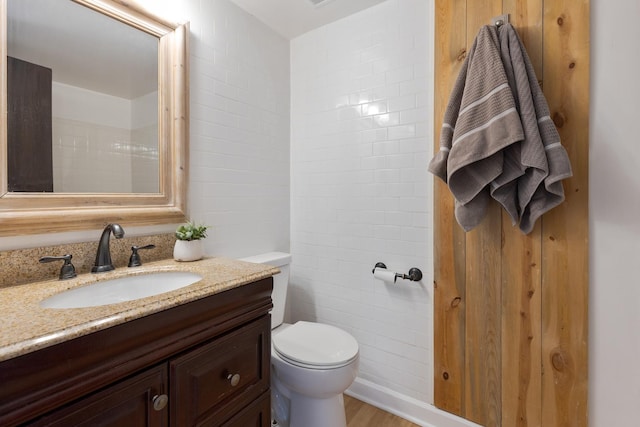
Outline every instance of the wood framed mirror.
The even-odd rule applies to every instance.
[[[47,3],[77,8],[105,22],[106,39],[86,48],[63,45],[64,31],[76,28],[68,11],[63,12],[64,22],[42,32],[63,46],[65,56],[69,51],[79,57],[56,62],[51,47],[40,49],[49,55],[49,59],[34,59],[16,47],[21,35],[30,34],[29,39],[37,39],[35,26],[54,24],[45,17],[39,25],[21,20],[18,7],[27,7],[23,0],[0,0],[0,154],[0,236],[35,234],[99,228],[109,222],[139,226],[181,222],[185,221],[188,150],[188,60],[189,24],[174,24],[161,20],[129,2],[113,0],[55,0]],[[77,77],[78,83],[69,82],[63,71],[66,64],[75,72],[87,65],[94,65],[92,74],[103,74],[107,83],[121,79],[134,89],[141,89],[144,79],[152,88],[136,94],[112,93],[86,83],[84,77]],[[103,57],[113,52],[119,55],[135,44],[132,37],[143,39],[152,50],[141,80],[134,80],[134,73],[128,66],[116,65],[117,60]],[[51,110],[68,112],[69,108],[60,106],[60,91],[67,94],[77,114],[91,116],[90,123],[79,125],[72,113],[55,113],[52,120]],[[69,40],[88,39],[102,23],[94,23],[89,31],[65,35]],[[44,79],[21,82],[15,77],[31,76],[32,68],[44,70]],[[27,113],[21,115],[23,99],[38,98],[36,108],[28,101]],[[28,170],[44,174],[46,183],[41,186]],[[108,98],[111,104],[91,107],[95,98]],[[113,179],[124,182],[123,186],[102,185]],[[78,152],[80,157],[70,160],[66,159],[70,151]],[[75,97],[80,92],[90,93],[89,99]],[[118,42],[120,32],[128,34],[124,42]],[[137,105],[145,103],[147,110],[141,114]],[[25,87],[27,94],[15,91],[16,87]],[[71,146],[62,152],[55,144]],[[124,121],[137,124],[128,126],[116,124]],[[16,123],[22,123],[22,131],[15,131]],[[143,132],[150,142],[141,142]],[[109,149],[96,148],[99,144],[108,145]],[[33,8],[22,16],[34,15]],[[107,117],[108,111],[121,118]],[[86,26],[87,16],[83,14],[81,20]],[[23,160],[14,160],[17,151]],[[84,174],[72,174],[83,168]],[[145,121],[145,131],[138,125]],[[24,171],[15,164],[25,164]],[[56,134],[57,128],[68,129]],[[51,140],[55,141],[52,155]]]

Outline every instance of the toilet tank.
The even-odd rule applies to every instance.
[[[274,266],[280,269],[280,273],[273,276],[273,289],[272,294],[273,308],[271,312],[271,328],[273,329],[283,323],[287,292],[289,281],[289,265],[291,261],[291,254],[280,252],[271,252],[262,254],[239,259],[243,261]]]

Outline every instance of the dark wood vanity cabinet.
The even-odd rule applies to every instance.
[[[270,318],[272,278],[268,278],[81,337],[0,363],[0,425],[67,426],[209,426],[266,427],[270,425]]]

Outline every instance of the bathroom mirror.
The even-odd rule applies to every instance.
[[[0,236],[99,228],[112,221],[130,225],[147,225],[181,222],[185,220],[188,134],[188,24],[178,25],[154,17],[131,2],[98,0],[0,0],[1,37],[0,100],[1,115],[0,148],[4,158],[0,170]]]

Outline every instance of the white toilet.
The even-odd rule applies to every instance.
[[[272,415],[280,427],[346,427],[346,423],[342,393],[351,385],[357,375],[359,359],[359,350],[357,341],[348,333],[336,327],[324,324],[300,321],[292,325],[283,323],[284,313],[289,276],[290,253],[272,252],[242,259],[249,262],[266,264],[278,267],[282,272],[274,276],[274,287],[272,292],[273,308],[271,315],[272,330],[271,373],[272,403]]]

